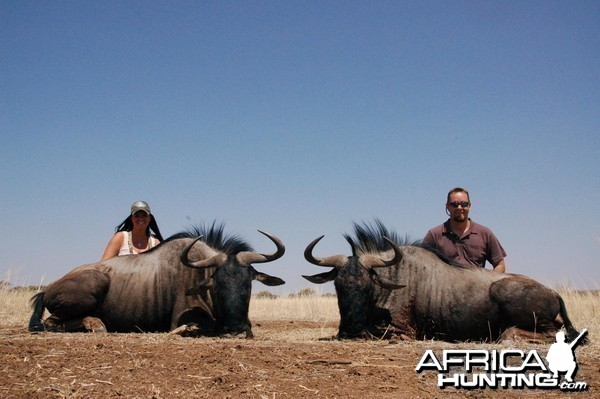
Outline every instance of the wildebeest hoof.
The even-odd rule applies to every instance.
[[[178,335],[183,336],[187,329],[187,325],[185,324],[182,325],[170,331],[170,334]]]
[[[82,324],[86,331],[88,331],[98,333],[105,333],[108,331],[107,330],[104,324],[100,319],[93,317],[85,317],[82,322]]]
[[[200,332],[200,328],[195,324],[189,324],[191,325],[184,324],[180,326],[171,331],[170,334],[181,335],[179,336],[186,337],[194,337],[198,336]]]
[[[236,338],[251,339],[255,338],[251,330],[245,330],[247,331],[235,332],[231,332],[225,333],[220,335],[221,338]]]
[[[43,323],[38,323],[40,324],[34,324],[29,326],[29,331],[33,334],[37,334],[37,333],[45,331],[45,327]]]

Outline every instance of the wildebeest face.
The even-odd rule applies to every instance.
[[[212,280],[214,305],[217,318],[217,323],[216,327],[219,332],[226,334],[237,334],[248,331],[251,327],[248,318],[248,313],[252,284],[254,268],[241,266],[236,262],[235,257],[229,257],[226,263],[222,266],[218,268],[210,278]]]
[[[350,257],[347,264],[343,268],[339,269],[334,284],[338,298],[338,304],[340,315],[339,338],[354,338],[363,335],[367,329],[367,321],[368,313],[372,303],[373,283],[367,270],[361,266],[357,257]]]
[[[252,288],[252,281],[257,280],[267,285],[273,286],[284,284],[284,280],[256,271],[251,265],[245,266],[240,264],[237,260],[235,256],[230,256],[225,264],[217,269],[211,277],[214,283],[214,296],[217,318],[217,330],[224,334],[236,334],[251,331],[251,324],[248,318],[248,314]]]
[[[401,261],[402,255],[398,247],[386,238],[394,248],[395,255],[393,259],[386,261],[374,255],[350,256],[339,255],[326,258],[316,258],[312,256],[312,251],[317,242],[323,238],[323,235],[312,242],[305,250],[305,257],[307,261],[316,265],[334,267],[331,271],[311,276],[302,276],[313,283],[321,284],[333,280],[338,300],[338,305],[340,313],[339,338],[355,338],[367,334],[369,313],[373,310],[373,297],[374,283],[390,290],[405,287],[381,278],[373,268],[393,265]]]
[[[251,326],[248,316],[249,305],[251,296],[252,281],[257,280],[266,285],[275,286],[286,283],[281,279],[259,272],[250,265],[253,263],[270,262],[282,256],[284,252],[283,244],[275,237],[264,232],[277,246],[277,251],[271,255],[265,255],[252,252],[241,252],[235,255],[226,256],[223,252],[211,258],[196,262],[192,262],[187,258],[189,250],[195,241],[190,244],[182,254],[181,259],[186,266],[197,268],[215,267],[215,270],[212,275],[201,283],[199,287],[187,291],[188,295],[198,294],[205,290],[210,289],[213,297],[214,312],[216,320],[216,329],[218,334],[236,334],[245,333],[248,338],[252,337]]]

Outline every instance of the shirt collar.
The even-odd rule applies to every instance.
[[[479,225],[476,223],[470,218],[469,219],[470,223],[469,234],[477,234],[479,231]],[[450,219],[448,219],[443,225],[443,234],[447,234],[449,233],[454,234],[450,226]]]

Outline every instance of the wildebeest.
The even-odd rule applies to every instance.
[[[316,265],[333,267],[329,272],[303,277],[316,284],[334,281],[340,313],[339,338],[353,338],[381,334],[384,328],[405,337],[420,339],[439,339],[449,341],[489,341],[514,339],[550,340],[563,325],[571,341],[578,334],[568,317],[563,300],[557,292],[525,276],[513,274],[503,274],[480,268],[469,268],[450,263],[440,255],[416,242],[409,245],[377,220],[375,226],[354,224],[355,236],[344,235],[352,249],[352,256],[341,255],[319,258],[313,256],[313,249],[323,236],[312,241],[305,250],[305,259]]]
[[[137,255],[118,256],[104,261],[80,266],[46,287],[45,291],[37,294],[32,299],[34,311],[29,324],[29,331],[51,330],[62,331],[158,332],[170,331],[184,324],[194,324],[196,334],[215,335],[234,335],[245,333],[248,338],[252,337],[251,325],[248,316],[252,279],[271,286],[284,284],[283,280],[257,271],[250,265],[254,263],[271,262],[283,256],[285,248],[281,241],[273,235],[260,231],[275,244],[276,250],[273,254],[267,255],[254,252],[249,244],[237,236],[223,234],[223,225],[213,225],[195,227],[186,232],[178,233],[147,252]],[[43,309],[48,309],[51,315],[42,323]]]

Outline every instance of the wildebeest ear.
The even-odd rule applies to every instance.
[[[271,276],[264,273],[258,272],[257,273],[255,279],[260,282],[268,286],[276,286],[285,284],[285,281],[277,277]]]
[[[390,290],[403,288],[407,286],[405,285],[398,284],[388,279],[379,276],[375,271],[371,269],[370,272],[370,276],[373,282],[382,287]]]
[[[327,282],[332,281],[337,277],[337,273],[338,269],[335,268],[331,270],[331,271],[314,275],[310,276],[304,275],[301,276],[303,277],[309,281],[316,284],[322,284]]]
[[[212,278],[208,278],[204,280],[196,287],[194,287],[188,290],[185,295],[187,296],[194,295],[201,295],[214,285],[214,281]]]

